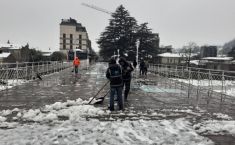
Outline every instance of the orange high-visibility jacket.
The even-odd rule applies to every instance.
[[[78,57],[76,57],[73,62],[74,67],[75,66],[79,66],[80,65],[80,61]]]

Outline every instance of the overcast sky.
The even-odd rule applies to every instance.
[[[89,37],[92,42],[92,46],[96,51],[98,50],[96,42],[101,32],[103,32],[108,23],[110,17],[109,15],[81,5],[82,2],[95,5],[104,9],[114,12],[117,7],[121,4],[129,11],[131,16],[135,17],[139,24],[144,22],[148,22],[154,33],[159,33],[160,37],[160,45],[171,45],[175,48],[181,47],[191,41],[195,42],[199,45],[211,44],[214,45],[222,45],[230,40],[235,38],[235,0],[0,0],[0,43],[5,43],[9,40],[14,43],[25,45],[28,42],[30,46],[45,51],[49,49],[55,50],[59,50],[59,24],[61,20],[71,17],[75,19],[86,27]]]

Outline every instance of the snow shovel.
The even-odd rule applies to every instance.
[[[42,78],[39,73],[36,73],[36,77],[41,80],[42,80]]]
[[[92,104],[91,103],[99,94],[105,87],[109,82],[108,80],[102,87],[93,97],[89,102],[88,104]]]
[[[110,91],[107,91],[105,95],[96,99],[98,101],[93,104],[102,104],[104,100],[104,98],[108,95]]]

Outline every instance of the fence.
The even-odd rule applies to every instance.
[[[47,61],[45,62],[34,62],[14,63],[6,63],[0,64],[0,91],[11,87],[26,81],[29,80],[35,79],[37,76],[38,75],[45,75],[61,71],[68,68],[72,67],[72,62],[65,62],[51,61]],[[81,63],[81,67],[85,67],[87,62],[84,60],[82,60]]]
[[[164,83],[164,87],[175,88],[181,90],[188,99],[189,103],[201,107],[206,107],[207,109],[218,110],[228,112],[234,112],[235,110],[235,72],[230,71],[216,70],[205,69],[189,67],[178,66],[160,65],[149,65],[149,71],[150,71],[164,78],[165,78]]]

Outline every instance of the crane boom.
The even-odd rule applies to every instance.
[[[96,6],[84,3],[82,3],[82,5],[96,10],[103,12],[110,15],[113,13],[109,11],[102,8],[100,8]]]

